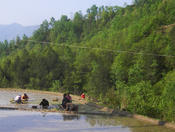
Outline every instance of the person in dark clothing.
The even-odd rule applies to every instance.
[[[68,94],[67,92],[66,97],[69,101],[71,104],[72,100],[72,97],[71,97],[69,92]]]
[[[66,104],[71,102],[70,101],[67,97],[66,98],[67,94],[64,94],[63,97],[62,104],[61,104],[64,109],[66,109]]]
[[[49,103],[46,99],[42,99],[41,103],[39,105],[43,107],[41,108],[47,109],[49,107]]]
[[[62,104],[61,104],[64,110],[65,109],[67,111],[78,111],[78,106],[74,104],[72,104],[72,98],[70,101],[67,97],[67,94],[64,94],[63,97]]]

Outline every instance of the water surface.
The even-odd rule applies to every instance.
[[[0,132],[174,132],[174,130],[166,128],[162,126],[157,125],[153,125],[149,123],[136,120],[136,119],[124,117],[110,116],[103,116],[87,115],[67,114],[55,113],[47,112],[49,113],[39,112],[24,111],[16,110],[0,110]],[[0,91],[0,105],[13,105],[9,103],[10,99],[14,97],[16,95],[21,93],[18,92]],[[51,100],[57,96],[53,95],[35,93],[28,93],[29,96],[31,100],[30,104],[37,104],[42,98],[46,98],[49,100]]]

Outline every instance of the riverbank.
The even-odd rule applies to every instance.
[[[113,110],[114,109],[110,109],[106,107],[98,105],[97,104],[93,102],[89,102],[88,100],[84,99],[83,100],[80,96],[74,95],[70,95],[72,96],[72,100],[73,104],[75,104],[79,106],[79,113],[82,114],[96,114],[107,115],[111,115]],[[51,98],[49,101],[50,105],[53,106],[55,106],[53,107],[57,109],[54,109],[46,110],[49,111],[53,112],[55,111],[59,111],[59,108],[57,106],[61,104],[62,100],[63,93],[56,92],[42,91],[37,90],[21,89],[4,88],[1,88],[0,90],[2,91],[13,92],[11,91],[15,92],[23,94],[23,93],[27,93],[29,95],[29,99],[31,93],[44,94],[53,95],[57,97],[55,98]],[[37,104],[32,104],[35,105],[39,105]]]
[[[83,114],[100,115],[118,116],[121,116],[133,118],[146,122],[148,122],[155,125],[164,126],[175,130],[175,124],[173,123],[166,122],[159,120],[136,114],[132,114],[126,111],[115,111],[112,109],[99,105],[94,102],[89,102],[88,100],[84,99],[83,100],[80,96],[72,95],[73,103],[79,106],[79,109],[78,114]],[[23,94],[21,93],[26,93],[30,95],[32,93],[42,94],[55,95],[53,96],[58,97],[57,99],[53,98],[50,99],[50,102],[51,106],[54,106],[54,108],[46,110],[40,109],[25,109],[25,107],[21,107],[21,106],[17,108],[18,107],[1,107],[1,109],[12,109],[16,110],[16,109],[20,110],[37,111],[52,112],[56,112],[74,114],[74,112],[69,112],[61,110],[60,110],[58,106],[61,104],[63,93],[55,92],[44,91],[23,89],[17,89],[5,88],[1,88],[0,90],[2,91],[17,92]],[[35,105],[39,105],[37,104],[32,104]]]

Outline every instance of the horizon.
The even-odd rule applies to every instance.
[[[4,24],[0,24],[0,26],[4,26],[15,25],[19,25],[23,27],[29,27],[32,26],[30,27],[36,26],[40,26],[40,24],[36,25],[23,25],[19,23],[13,22],[14,23]]]
[[[67,0],[63,1],[59,0],[51,0],[53,1],[45,0],[43,3],[43,0],[36,0],[38,1],[33,0],[29,0],[25,1],[21,0],[14,1],[6,0],[7,1],[0,0],[0,2],[1,6],[0,11],[5,13],[0,14],[1,19],[0,24],[1,25],[9,25],[17,23],[25,27],[28,26],[41,25],[44,20],[48,20],[49,21],[53,16],[57,21],[63,15],[67,15],[70,19],[76,12],[80,11],[84,14],[86,14],[86,10],[92,6],[92,5],[96,5],[98,7],[103,6],[101,5],[108,6],[119,6],[123,7],[126,3],[128,5],[132,4],[132,0],[90,0],[92,1],[86,0]]]

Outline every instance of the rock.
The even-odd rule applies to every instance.
[[[55,102],[60,100],[57,98],[55,98],[51,101],[55,101]]]

